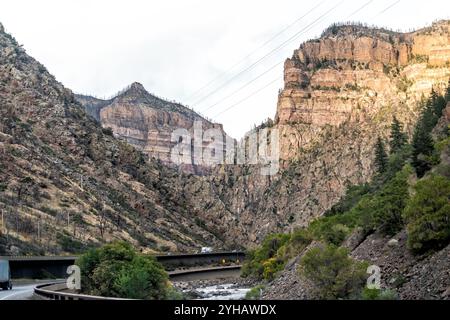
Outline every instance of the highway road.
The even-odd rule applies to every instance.
[[[36,299],[36,297],[33,297],[34,289],[37,285],[52,281],[35,281],[29,280],[31,281],[22,281],[19,283],[13,281],[13,290],[0,290],[0,301],[5,300],[25,300]]]

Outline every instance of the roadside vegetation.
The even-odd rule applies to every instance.
[[[318,296],[325,299],[357,298],[374,300],[379,299],[396,299],[395,291],[364,289],[362,278],[367,279],[363,263],[352,260],[345,249],[340,247],[349,236],[358,229],[367,236],[374,232],[378,232],[387,236],[393,236],[403,229],[407,230],[409,249],[416,254],[420,254],[441,249],[450,243],[450,163],[450,127],[441,128],[437,125],[450,98],[450,85],[445,95],[440,96],[433,90],[430,98],[422,102],[422,111],[416,126],[410,143],[401,123],[394,117],[391,127],[391,134],[387,143],[380,137],[374,147],[376,173],[371,183],[349,187],[344,197],[320,218],[312,222],[308,228],[296,230],[290,234],[281,234],[269,235],[258,248],[249,252],[242,275],[268,281],[274,279],[279,271],[283,269],[289,260],[300,255],[312,242],[317,242],[320,246],[315,246],[303,255],[299,270],[300,274],[315,284]]]
[[[166,272],[161,264],[157,262],[155,258],[150,256],[137,254],[130,244],[123,242],[114,242],[97,249],[93,249],[78,258],[76,264],[81,268],[81,278],[82,292],[91,295],[135,299],[146,299],[150,300],[157,299],[177,299],[182,297],[171,286]]]

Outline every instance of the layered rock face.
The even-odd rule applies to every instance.
[[[193,138],[195,122],[201,123],[201,129],[205,131],[212,128],[220,130],[222,137],[226,137],[221,124],[212,123],[191,110],[179,104],[166,101],[152,95],[139,83],[134,83],[116,97],[110,100],[102,100],[91,97],[78,95],[77,99],[85,108],[88,113],[101,123],[104,128],[111,128],[115,136],[122,138],[151,157],[161,160],[166,165],[175,165],[171,158],[171,152],[174,146],[180,142],[171,136],[178,129],[186,129]],[[199,152],[192,151],[190,163],[184,163],[179,166],[184,172],[202,174],[209,172],[209,165],[202,162],[203,154],[209,152],[207,142],[202,142]],[[192,141],[188,141],[185,146],[190,149],[189,143],[194,148],[196,147]]]
[[[415,106],[422,96],[430,93],[433,87],[438,89],[446,84],[449,76],[450,47],[449,32],[450,24],[446,21],[435,23],[432,27],[408,34],[400,34],[384,30],[369,29],[361,26],[334,26],[325,31],[321,39],[304,43],[285,64],[285,88],[280,94],[276,117],[277,126],[281,131],[281,159],[286,160],[294,159],[301,155],[304,148],[311,147],[318,139],[327,126],[336,127],[345,123],[359,123],[359,128],[368,125],[377,125],[382,128],[385,119],[397,115],[408,127],[414,120]]]
[[[131,243],[145,252],[194,252],[204,245],[224,249],[235,248],[236,240],[227,234],[230,213],[211,191],[209,184],[199,177],[178,172],[145,155],[130,145],[116,138],[85,113],[84,108],[76,101],[72,92],[55,80],[42,65],[28,55],[18,43],[0,26],[0,210],[2,217],[0,224],[0,255],[17,254],[59,254],[63,252],[83,252],[90,247],[115,240],[123,240]],[[120,128],[134,125],[133,118],[136,112],[121,104],[126,99],[122,97],[116,101],[120,117],[115,118]],[[165,111],[157,114],[142,107],[143,119],[170,122],[171,112]],[[141,96],[140,86],[132,86],[125,97]],[[109,109],[98,108],[107,120],[114,111],[115,105]]]
[[[369,181],[373,174],[374,145],[378,135],[387,140],[393,116],[397,117],[410,135],[419,113],[421,98],[430,95],[432,88],[439,90],[446,88],[450,75],[449,29],[450,21],[441,21],[428,28],[406,34],[401,34],[385,30],[370,29],[362,26],[334,26],[325,31],[321,38],[304,43],[285,64],[285,86],[280,93],[273,129],[279,129],[280,156],[283,168],[279,175],[271,177],[262,177],[252,168],[225,168],[214,177],[221,198],[246,226],[250,241],[259,242],[267,233],[288,230],[297,226],[305,226],[335,204],[349,185],[360,184]],[[231,184],[232,190],[226,187]]]
[[[369,181],[373,172],[373,146],[377,136],[387,137],[393,115],[403,122],[410,133],[419,111],[418,102],[434,88],[446,87],[449,76],[449,22],[440,22],[431,27],[409,34],[401,34],[355,26],[332,27],[320,39],[303,44],[285,64],[285,88],[280,93],[275,121],[268,129],[279,129],[282,169],[276,176],[261,176],[258,166],[215,166],[210,175],[203,177],[187,175],[145,157],[138,149],[166,163],[172,145],[171,134],[175,128],[185,129],[191,135],[196,120],[203,120],[203,130],[216,127],[223,132],[220,126],[206,121],[189,109],[154,97],[138,84],[133,84],[115,98],[107,101],[81,96],[76,97],[53,78],[44,67],[27,55],[10,36],[0,30],[0,120],[0,202],[8,229],[8,239],[24,248],[33,244],[47,252],[56,253],[71,239],[84,246],[93,245],[114,239],[123,239],[150,250],[188,251],[203,245],[225,248],[258,244],[267,234],[306,225],[336,203],[349,185]],[[189,172],[205,173],[204,169],[191,164],[182,169]],[[5,237],[0,234],[0,249]],[[102,123],[103,129],[92,117]]]
[[[391,121],[394,115],[403,123],[410,134],[418,115],[420,102],[423,96],[428,96],[433,88],[440,91],[446,87],[450,74],[450,21],[441,21],[427,28],[406,35],[383,30],[370,29],[359,26],[339,26],[328,28],[320,39],[304,43],[285,64],[285,88],[280,93],[275,122],[275,127],[280,130],[280,156],[288,169],[292,170],[292,163],[300,164],[303,177],[298,181],[304,200],[317,199],[318,205],[296,209],[307,213],[297,217],[304,223],[330,207],[345,190],[347,185],[367,182],[373,174],[373,145],[378,135],[387,138]]]

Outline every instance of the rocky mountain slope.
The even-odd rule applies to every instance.
[[[0,254],[56,253],[81,251],[90,246],[114,239],[126,240],[147,251],[170,251],[185,252],[195,250],[204,245],[220,248],[234,247],[232,237],[227,236],[225,222],[220,216],[228,212],[224,205],[211,193],[209,185],[197,177],[180,173],[165,166],[159,161],[150,159],[130,145],[115,138],[109,130],[103,128],[93,119],[87,115],[70,90],[64,87],[38,62],[26,54],[22,47],[0,26],[0,207],[1,212],[0,239]],[[140,88],[134,84],[126,94],[115,100],[115,105]],[[165,120],[157,117],[163,113],[149,110],[155,121]],[[174,116],[167,113],[166,121],[172,121]],[[216,221],[225,223],[216,227]],[[102,109],[104,115],[108,110]]]
[[[437,91],[445,87],[450,76],[449,21],[441,21],[428,28],[407,34],[356,26],[334,26],[324,32],[321,38],[304,43],[285,64],[285,87],[280,93],[275,121],[266,125],[280,131],[282,170],[276,176],[262,176],[258,167],[242,165],[217,166],[206,176],[197,176],[174,170],[165,165],[171,146],[170,135],[173,129],[179,127],[192,131],[194,120],[202,120],[204,128],[220,126],[206,121],[188,109],[156,98],[136,82],[112,100],[106,101],[84,96],[75,96],[55,80],[43,66],[27,55],[11,36],[0,30],[0,102],[1,106],[0,139],[0,202],[6,227],[0,238],[0,250],[29,252],[33,251],[58,252],[77,247],[81,248],[113,239],[126,239],[143,248],[162,251],[188,251],[203,245],[225,248],[256,245],[268,234],[305,225],[322,214],[339,200],[348,186],[369,181],[373,173],[373,146],[378,135],[386,137],[394,114],[410,133],[418,115],[418,103],[431,92],[433,86]],[[205,174],[203,168],[187,166],[184,171]]]
[[[419,102],[431,93],[432,88],[440,92],[446,88],[450,74],[450,21],[441,21],[416,32],[404,34],[356,25],[333,26],[326,30],[320,38],[303,43],[286,62],[284,71],[285,87],[280,93],[275,120],[271,127],[279,130],[280,155],[283,167],[279,175],[272,177],[261,177],[253,168],[220,168],[213,179],[226,206],[244,221],[251,241],[260,242],[266,234],[277,231],[286,231],[298,226],[305,226],[313,219],[321,215],[338,201],[348,186],[366,182],[371,179],[374,169],[374,146],[378,136],[386,138],[389,134],[391,121],[395,115],[403,124],[409,135],[418,116]]]
[[[368,237],[354,247],[350,247],[352,257],[381,267],[381,285],[383,289],[395,290],[400,300],[413,300],[422,299],[429,300],[450,299],[450,280],[448,267],[450,263],[450,246],[431,254],[415,256],[407,249],[406,240],[406,232],[402,231],[392,238],[378,234],[374,234]],[[314,287],[309,280],[299,274],[300,261],[305,254],[301,254],[289,262],[277,278],[268,285],[263,295],[263,299],[298,300],[306,300],[315,299]],[[312,244],[305,252],[313,246]]]
[[[176,129],[187,129],[193,138],[194,122],[201,122],[203,131],[214,127],[220,130],[225,138],[226,135],[221,124],[210,122],[193,111],[179,104],[166,101],[148,93],[140,83],[134,83],[110,100],[102,100],[87,96],[77,95],[76,99],[85,107],[87,113],[94,117],[105,128],[111,128],[115,136],[122,138],[151,157],[161,160],[165,165],[173,165],[171,158],[171,150],[177,141],[172,141],[171,136]],[[202,174],[209,172],[208,165],[198,164],[201,159],[196,159],[194,152],[190,164],[184,164],[180,166],[184,172]],[[205,142],[202,147],[208,147]]]

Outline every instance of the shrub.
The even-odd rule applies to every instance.
[[[253,276],[259,279],[270,279],[273,274],[271,273],[281,269],[284,264],[282,260],[276,257],[278,250],[288,242],[291,236],[287,234],[273,234],[266,237],[260,247],[247,253],[247,257],[242,269],[242,276],[245,277]],[[267,261],[273,258],[275,258],[269,262]]]
[[[394,178],[387,183],[376,195],[372,200],[372,211],[374,227],[376,229],[380,229],[384,234],[392,235],[400,231],[403,225],[402,213],[406,205],[406,201],[409,199],[408,184],[409,176],[413,173],[413,169],[409,166],[405,166],[403,170],[397,173]]]
[[[114,283],[114,285],[117,289],[119,296],[136,299],[165,299],[167,292],[167,274],[161,266],[152,258],[148,256],[137,256],[128,264],[124,265]]]
[[[367,276],[366,272],[367,264],[356,261],[349,257],[347,249],[337,247],[333,245],[326,245],[328,246],[314,248],[305,254],[301,260],[299,270],[301,274],[313,282],[316,288],[318,298],[323,299],[333,299],[346,298],[358,295],[361,291],[366,280]]]
[[[289,241],[286,245],[287,249],[288,258],[292,258],[303,250],[312,242],[313,238],[310,232],[306,229],[301,228],[299,229],[295,229],[291,235]]]
[[[263,264],[263,273],[262,275],[265,280],[273,280],[275,276],[279,271],[283,270],[285,262],[280,258],[278,257],[274,257],[267,260],[263,261],[262,266]]]
[[[246,293],[245,299],[248,300],[259,300],[261,297],[261,291],[264,290],[265,287],[262,285],[258,285]]]
[[[248,252],[242,271],[242,276],[245,277],[252,276],[259,279],[272,280],[278,272],[282,270],[288,260],[296,256],[310,244],[313,238],[310,232],[305,229],[296,229],[290,234],[277,234],[269,235],[258,249]]]
[[[423,252],[432,249],[438,249],[443,247],[450,242],[450,179],[437,175],[432,175],[416,183],[415,194],[408,202],[407,206],[404,211],[404,216],[407,222],[408,242],[410,249],[417,252]]]
[[[329,210],[325,212],[324,216],[331,216],[344,213],[344,212],[348,211],[360,201],[362,197],[371,191],[370,185],[366,184],[361,185],[351,186],[347,188],[345,196],[335,205]]]
[[[111,136],[113,136],[113,132],[112,128],[108,127],[106,128],[102,128],[102,132],[106,135]]]
[[[353,228],[358,225],[359,218],[358,216],[358,212],[354,210],[350,210],[350,211],[337,215],[318,219],[311,223],[309,229],[314,236],[318,240],[322,240],[328,243],[336,245],[340,245],[345,239]]]
[[[397,300],[398,298],[397,293],[393,290],[385,289],[387,290],[375,289],[370,289],[366,287],[367,288],[364,288],[361,294],[361,298],[364,300]]]
[[[78,259],[76,263],[81,268],[82,284],[83,292],[95,295],[114,297],[142,299],[162,299],[167,298],[169,293],[168,276],[161,265],[152,257],[138,255],[129,244],[122,242],[116,242],[104,246],[98,249],[92,249]]]
[[[62,233],[58,233],[57,236],[57,242],[60,246],[63,251],[73,253],[78,253],[82,251],[85,247],[85,245],[81,242],[75,239],[74,239],[70,236]]]

